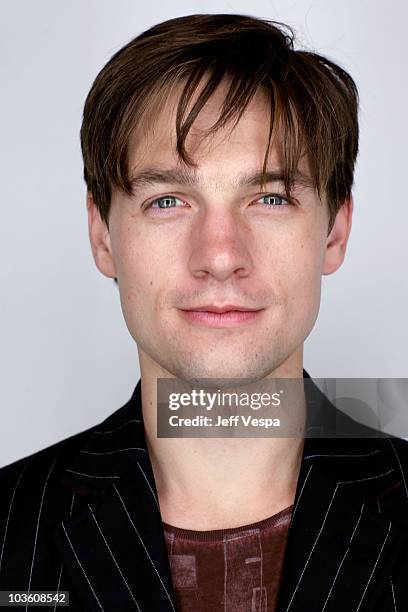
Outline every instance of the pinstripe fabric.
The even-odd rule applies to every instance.
[[[140,380],[130,400],[101,424],[0,469],[0,589],[70,590],[70,611],[107,611],[176,612],[175,601],[154,478],[145,442],[141,406],[141,385]],[[408,611],[408,443],[401,439],[381,436],[368,438],[306,438],[288,537],[277,612],[397,612]],[[329,416],[329,421],[346,429],[352,420],[341,415],[314,384],[312,400]],[[320,430],[308,417],[308,426]],[[361,426],[361,435],[369,429]]]

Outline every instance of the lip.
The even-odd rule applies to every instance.
[[[222,305],[224,306],[219,306],[212,304],[206,304],[204,305],[193,308],[185,309],[183,310],[188,311],[202,311],[209,312],[222,313],[232,311],[236,311],[251,312],[261,310],[258,309],[242,306],[230,304]]]
[[[251,309],[244,309],[240,307],[225,306],[217,311],[211,310],[198,309],[180,310],[183,316],[188,322],[202,326],[215,328],[226,327],[236,327],[244,324],[248,324],[256,320],[264,309],[259,309],[255,310]],[[206,308],[214,308],[214,306],[209,306]]]

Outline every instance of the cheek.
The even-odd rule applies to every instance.
[[[155,255],[154,247],[150,243],[143,234],[136,226],[136,220],[131,218],[130,220],[124,221],[119,225],[115,239],[115,251],[118,266],[120,270],[122,285],[134,290],[138,290],[145,288],[145,284],[152,275],[152,262]]]
[[[116,268],[120,281],[119,286],[122,309],[126,320],[131,319],[138,319],[143,313],[143,309],[147,304],[147,298],[149,294],[148,287],[153,281],[154,275],[151,270],[150,260],[147,255],[149,252],[137,232],[125,225],[117,229],[114,245],[115,263]]]
[[[124,242],[121,254],[121,297],[122,305],[126,318],[136,322],[143,321],[143,326],[149,327],[149,321],[153,321],[159,310],[172,281],[171,270],[175,263],[168,259],[167,250],[162,248],[158,249],[151,244],[138,238],[133,238],[131,243],[126,247]]]
[[[321,274],[322,260],[321,251],[317,242],[308,241],[299,242],[298,247],[292,251],[290,282],[286,295],[287,298],[288,318],[299,328],[310,330],[316,320],[320,304],[321,286]]]
[[[266,253],[270,272],[269,280],[271,287],[275,286],[282,299],[282,305],[292,313],[305,309],[309,303],[312,308],[320,295],[320,285],[322,264],[321,239],[311,227],[310,231],[294,232],[273,243],[269,243]]]

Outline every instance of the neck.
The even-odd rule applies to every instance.
[[[147,447],[155,479],[162,519],[166,523],[185,529],[208,530],[241,526],[262,520],[288,507],[293,503],[299,474],[304,443],[304,437],[213,438],[157,438],[157,378],[174,377],[161,373],[156,376],[148,375],[141,363],[142,407]],[[306,404],[303,390],[296,398],[298,413],[302,415],[302,427],[306,411]],[[267,378],[303,378],[302,366],[296,373],[276,374]]]

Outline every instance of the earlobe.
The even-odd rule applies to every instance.
[[[328,275],[333,273],[340,267],[344,260],[349,236],[352,224],[352,216],[354,204],[351,195],[343,204],[337,213],[336,218],[331,231],[326,241],[326,246],[324,256],[323,275]]]
[[[105,221],[101,217],[100,212],[95,202],[91,193],[88,193],[86,203],[88,214],[88,232],[95,264],[102,274],[108,277],[113,278],[117,276],[114,263],[111,244],[110,233]]]

